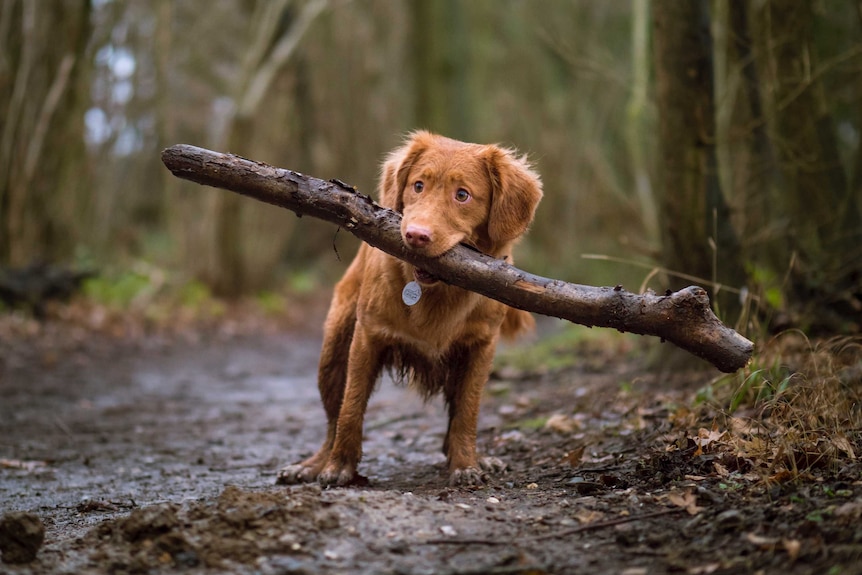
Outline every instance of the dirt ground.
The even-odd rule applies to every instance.
[[[570,365],[527,370],[503,364],[490,381],[480,421],[479,448],[508,462],[509,471],[477,489],[448,488],[441,449],[446,419],[441,402],[423,403],[416,395],[385,380],[372,399],[366,423],[365,455],[359,470],[371,480],[368,488],[321,489],[316,486],[275,486],[277,468],[311,454],[323,438],[323,413],[317,397],[315,372],[320,343],[320,317],[316,316],[296,328],[233,333],[223,326],[184,335],[117,338],[67,326],[28,327],[26,337],[7,336],[0,348],[0,514],[34,513],[46,527],[45,539],[33,561],[19,564],[4,550],[0,572],[16,574],[81,573],[256,573],[265,574],[364,573],[423,574],[666,573],[862,573],[862,468],[854,459],[797,481],[765,482],[744,458],[697,448],[692,430],[676,423],[675,415],[717,373],[710,371],[665,377],[647,373],[640,351],[625,341],[574,350]],[[548,322],[543,331],[559,329]]]

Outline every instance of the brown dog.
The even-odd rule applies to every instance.
[[[364,243],[336,289],[326,321],[323,346],[319,367],[319,388],[328,420],[327,438],[316,455],[279,471],[278,483],[317,481],[325,485],[345,485],[365,480],[356,472],[362,453],[363,424],[367,403],[383,368],[392,368],[427,398],[442,391],[448,408],[449,422],[443,448],[448,460],[451,485],[482,484],[487,470],[498,470],[502,463],[492,458],[477,459],[476,441],[479,406],[499,335],[511,337],[534,326],[531,315],[466,290],[450,286],[427,273]],[[542,195],[540,179],[524,159],[511,150],[492,145],[468,144],[422,131],[411,134],[405,145],[392,152],[384,163],[379,188],[381,205],[402,213],[401,234],[406,247],[436,257],[462,242],[494,257],[511,259],[511,248],[527,229]],[[415,302],[401,292],[411,281],[421,297]]]

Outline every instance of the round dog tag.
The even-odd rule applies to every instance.
[[[411,306],[417,303],[421,296],[421,286],[415,281],[411,281],[402,289],[402,300],[406,305]]]

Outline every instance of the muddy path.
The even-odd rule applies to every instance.
[[[774,486],[748,478],[744,463],[667,447],[686,444],[686,433],[674,427],[668,414],[714,374],[701,373],[671,380],[648,375],[637,355],[625,350],[586,356],[572,366],[528,372],[502,367],[489,384],[480,421],[479,448],[505,460],[511,469],[479,489],[449,489],[440,448],[446,422],[441,402],[423,403],[416,395],[385,380],[371,400],[366,425],[365,454],[360,471],[372,481],[370,487],[321,490],[316,486],[276,487],[276,469],[311,454],[323,437],[323,414],[316,391],[315,372],[320,343],[319,321],[311,321],[306,328],[263,334],[229,335],[202,332],[193,337],[144,337],[124,342],[72,332],[3,343],[0,383],[0,513],[19,511],[35,514],[47,529],[35,561],[19,564],[0,561],[0,573],[471,573],[862,573],[862,487],[858,465],[837,470],[825,482]],[[729,472],[719,477],[714,463]]]

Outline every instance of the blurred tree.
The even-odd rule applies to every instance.
[[[158,153],[169,140],[187,137],[201,107],[198,99],[196,109],[188,102],[200,96],[200,85],[187,79],[178,63],[190,49],[183,42],[174,42],[173,31],[181,26],[164,25],[168,16],[181,22],[185,16],[185,3],[131,2],[94,2],[91,17],[94,28],[89,50],[93,68],[85,117],[86,130],[83,143],[90,161],[100,169],[93,171],[93,180],[87,194],[88,210],[78,215],[81,232],[79,240],[85,253],[105,263],[122,264],[130,257],[165,257],[160,263],[175,265],[183,262],[168,255],[175,252],[164,224],[182,206],[177,202],[167,203],[177,184],[166,184]],[[211,12],[197,21],[200,26],[211,17]],[[189,26],[184,33],[195,36],[196,30]],[[185,224],[194,230],[196,219]]]
[[[744,259],[750,268],[752,262],[765,262],[777,259],[774,242],[768,241],[780,226],[779,220],[773,217],[770,187],[779,181],[775,151],[767,129],[762,102],[762,82],[755,60],[747,2],[736,0],[721,0],[716,3],[717,37],[715,44],[716,55],[724,64],[716,70],[716,97],[721,103],[717,115],[722,181],[733,205],[733,219],[742,239]]]
[[[544,178],[546,195],[518,261],[537,273],[590,283],[643,283],[643,272],[635,266],[613,267],[580,259],[582,252],[605,253],[629,261],[641,255],[671,270],[736,287],[746,283],[745,269],[776,309],[789,306],[834,325],[859,315],[862,256],[862,149],[860,145],[862,25],[858,6],[799,0],[724,0],[597,2],[590,0],[419,0],[412,2],[373,0],[326,0],[211,0],[203,11],[198,0],[112,1],[59,0],[50,4],[9,0],[0,3],[0,262],[66,257],[75,248],[109,264],[140,256],[210,283],[221,294],[233,294],[270,287],[296,271],[329,277],[339,274],[355,247],[353,238],[317,222],[219,191],[203,190],[170,177],[157,160],[161,148],[182,141],[225,150],[326,178],[337,177],[372,194],[381,157],[409,130],[424,126],[457,138],[508,144],[528,153]]]
[[[811,0],[768,0],[751,7],[759,75],[764,85],[761,94],[765,119],[776,153],[778,176],[768,190],[770,220],[780,223],[772,228],[781,231],[772,237],[772,259],[764,264],[790,280],[785,291],[790,308],[800,316],[793,323],[839,329],[849,321],[862,326],[862,217],[859,210],[858,191],[851,186],[842,162],[830,103],[821,78],[830,68],[821,62],[813,35],[814,11]],[[858,47],[848,55],[859,55]]]
[[[78,231],[74,201],[80,188],[87,186],[87,169],[83,146],[83,115],[89,66],[85,53],[90,32],[90,3],[86,0],[60,0],[50,3],[21,0],[5,0],[0,6],[0,262],[21,265],[37,260],[52,260],[68,257],[73,251]]]
[[[726,319],[739,309],[735,296],[722,297],[719,285],[738,287],[744,286],[745,275],[738,241],[730,220],[728,207],[720,187],[716,158],[716,132],[713,93],[712,43],[707,0],[680,2],[673,0],[655,0],[652,7],[657,103],[659,111],[659,149],[658,164],[661,187],[658,195],[660,224],[662,229],[662,264],[671,271],[696,276],[713,282],[713,301],[720,304]],[[670,286],[675,289],[692,282],[670,279]]]
[[[414,0],[411,2],[413,39],[412,48],[414,60],[413,70],[415,91],[415,119],[418,126],[462,140],[472,140],[471,122],[472,114],[469,77],[471,36],[469,31],[476,22],[467,23],[467,8],[461,0]]]
[[[632,0],[631,49],[632,89],[627,108],[626,135],[627,147],[631,162],[635,195],[642,219],[649,251],[660,245],[660,231],[656,203],[652,188],[650,174],[647,164],[645,143],[647,127],[646,109],[649,90],[649,27],[649,0]]]
[[[260,107],[278,74],[292,56],[309,26],[326,6],[328,0],[309,0],[296,15],[287,0],[271,1],[263,0],[255,4],[249,35],[249,41],[236,82],[232,89],[232,101],[225,118],[223,131],[213,143],[213,148],[244,154],[255,138],[254,119],[261,111]],[[215,251],[215,257],[211,259],[213,266],[205,275],[217,294],[234,297],[243,293],[247,287],[243,239],[242,214],[246,201],[238,195],[222,193],[211,195],[214,223],[211,244]]]
[[[338,178],[355,186],[364,193],[374,195],[380,162],[385,154],[399,143],[404,132],[416,127],[413,118],[414,90],[411,73],[412,68],[410,3],[381,0],[346,1],[340,0],[321,15],[313,33],[307,36],[288,65],[286,77],[291,90],[272,93],[269,102],[277,106],[291,103],[286,125],[264,128],[280,135],[275,141],[281,142],[277,160],[283,165],[326,178]],[[359,243],[351,234],[340,233],[330,224],[305,218],[296,223],[294,232],[281,255],[283,270],[310,270],[316,275],[331,277],[341,274]]]
[[[156,17],[155,44],[157,100],[155,109],[157,121],[157,149],[161,150],[178,142],[177,102],[172,97],[174,93],[170,81],[177,73],[172,56],[174,49],[174,33],[175,9],[173,0],[157,0],[155,5]],[[193,250],[195,226],[190,225],[193,203],[185,186],[167,170],[161,170],[162,203],[165,215],[163,219],[167,233],[172,239],[175,245],[175,251],[184,255],[173,262],[175,266],[192,259],[188,257]]]
[[[479,20],[486,24],[473,32],[487,35],[487,46],[478,51],[474,73],[478,76],[477,137],[483,141],[503,140],[530,154],[542,176],[546,193],[529,236],[521,250],[530,270],[579,282],[639,284],[644,273],[638,268],[587,264],[580,254],[601,253],[654,256],[638,192],[649,190],[655,137],[652,130],[655,108],[648,96],[643,109],[631,108],[648,77],[641,76],[632,61],[634,34],[630,3],[550,0],[540,3],[514,2],[486,4]],[[627,112],[631,110],[642,131],[632,141]],[[635,179],[643,176],[643,186],[636,185]],[[637,174],[636,160],[644,170]]]

